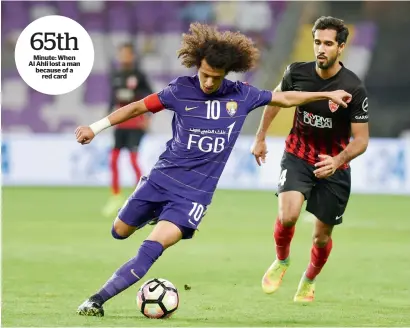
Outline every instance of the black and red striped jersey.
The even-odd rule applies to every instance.
[[[137,68],[135,67],[129,70],[123,69],[114,70],[111,75],[111,91],[109,113],[110,113],[132,102],[140,100],[152,93],[151,87],[145,74]],[[145,129],[147,116],[145,115],[141,115],[130,119],[115,126],[116,129]]]
[[[345,149],[351,139],[351,123],[363,123],[368,122],[368,99],[366,90],[361,80],[341,63],[342,67],[337,74],[328,79],[323,79],[316,73],[315,62],[297,62],[287,66],[281,84],[281,91],[299,91],[314,92],[344,90],[352,94],[352,100],[346,109],[341,107],[329,100],[322,100],[296,107],[292,128],[287,138],[285,151],[293,154],[311,164],[320,161],[318,154],[324,154],[335,156]],[[349,167],[346,163],[342,168]]]

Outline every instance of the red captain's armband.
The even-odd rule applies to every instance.
[[[148,96],[143,99],[146,107],[150,112],[155,113],[156,113],[164,109],[165,109],[159,98],[158,94],[155,93]]]

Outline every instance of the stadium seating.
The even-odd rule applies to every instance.
[[[241,10],[235,2],[230,4],[228,13],[222,3],[186,1],[180,2],[167,1],[161,2],[134,2],[110,1],[92,2],[38,1],[24,2],[15,1],[2,3],[2,40],[5,51],[3,55],[2,80],[3,93],[2,106],[2,132],[40,133],[54,133],[71,132],[76,125],[94,120],[107,112],[110,85],[108,78],[115,54],[116,46],[125,41],[134,41],[139,55],[140,68],[147,73],[155,91],[163,87],[176,76],[190,72],[181,66],[175,54],[180,44],[181,33],[187,29],[190,21],[196,20],[219,24],[224,28],[235,28],[251,34],[259,33],[267,43],[272,42],[272,28],[285,7],[285,2],[269,2],[254,11],[269,10],[269,14],[265,14],[262,22],[252,30],[252,22],[244,22],[235,12]],[[41,94],[28,87],[20,78],[14,64],[14,46],[19,34],[30,22],[40,17],[54,14],[67,16],[81,23],[93,40],[95,52],[94,66],[91,74],[84,84],[76,90],[68,94],[55,97]]]

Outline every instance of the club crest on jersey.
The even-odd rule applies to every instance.
[[[231,117],[233,117],[237,111],[238,107],[238,106],[237,102],[233,101],[229,101],[231,102],[227,102],[226,107],[226,109],[228,113]]]
[[[333,112],[337,111],[337,110],[339,107],[339,105],[338,105],[331,100],[329,100],[329,110],[330,108],[331,112]]]

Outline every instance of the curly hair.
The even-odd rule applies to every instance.
[[[239,32],[219,32],[215,26],[206,25],[198,23],[191,23],[189,33],[182,34],[182,47],[177,51],[178,58],[182,58],[182,63],[185,67],[190,68],[195,66],[199,68],[203,59],[213,68],[218,69],[225,69],[226,74],[231,71],[236,72],[245,72],[254,67],[259,57],[259,51],[254,45],[252,40]]]

